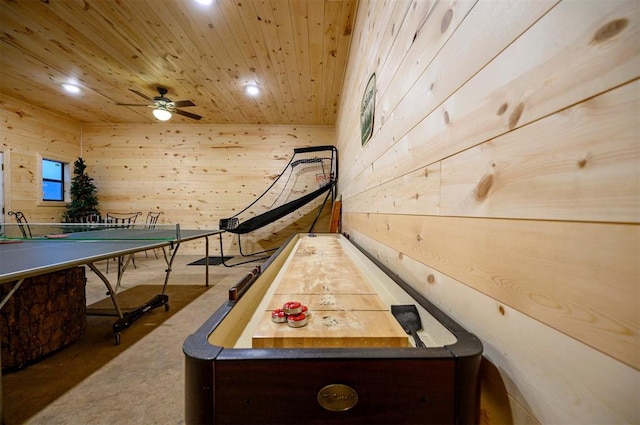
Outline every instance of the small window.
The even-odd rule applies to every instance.
[[[64,201],[64,191],[65,185],[64,174],[65,165],[63,162],[45,159],[42,159],[42,177],[43,201]]]

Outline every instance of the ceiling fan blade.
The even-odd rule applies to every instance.
[[[173,102],[175,107],[185,107],[196,106],[192,101],[188,100],[181,100],[183,101],[179,101]]]
[[[185,116],[193,119],[198,120],[202,119],[202,116],[201,116],[187,112],[180,110],[176,109],[174,112],[177,114]]]
[[[140,106],[150,106],[146,104],[132,104],[120,103],[116,103],[116,105],[123,106],[131,106],[135,107]]]
[[[146,100],[150,101],[148,102],[153,102],[153,99],[142,93],[138,91],[133,89],[128,89],[132,92],[145,99]]]

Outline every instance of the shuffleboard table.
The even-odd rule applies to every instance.
[[[229,300],[217,309],[196,332],[188,337],[183,346],[185,356],[186,424],[231,424],[240,423],[263,424],[394,424],[409,423],[432,424],[477,424],[479,411],[479,369],[482,352],[482,343],[411,287],[343,235],[333,234],[296,234],[268,260],[245,276],[229,290]],[[271,313],[291,301],[301,302],[308,310],[306,326],[294,327],[272,321]],[[418,346],[391,312],[393,305],[416,307],[422,324],[418,335],[425,347]]]

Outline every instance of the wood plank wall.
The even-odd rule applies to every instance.
[[[183,228],[202,228],[217,229],[220,218],[230,217],[253,202],[285,168],[293,153],[293,148],[334,144],[334,128],[329,126],[279,126],[175,124],[84,124],[82,136],[82,151],[90,172],[96,183],[102,212],[142,212],[144,218],[149,211],[164,211],[159,223],[180,223]],[[242,237],[243,251],[249,253],[278,246],[294,232],[308,231],[319,203],[314,203],[293,213],[282,220]],[[225,253],[237,254],[237,236],[229,234],[224,236]],[[328,231],[331,204],[324,209],[316,231]],[[182,253],[202,253],[201,243],[189,243],[180,248]],[[211,247],[218,253],[217,244]]]
[[[339,191],[343,198],[343,230],[481,339],[485,348],[482,375],[481,422],[486,424],[523,423],[638,423],[640,419],[640,311],[640,118],[640,5],[637,1],[477,0],[400,0],[392,2],[360,0],[336,131],[341,160]],[[363,147],[360,140],[359,113],[365,87],[372,72],[377,79],[373,138]]]
[[[0,189],[4,191],[4,220],[8,223],[15,223],[14,218],[7,215],[9,211],[22,211],[30,222],[51,222],[60,221],[66,205],[61,202],[43,202],[41,190],[41,172],[40,167],[42,158],[60,161],[72,164],[79,156],[81,124],[57,114],[34,107],[19,100],[4,96],[0,102],[0,116],[1,120],[0,133],[2,141],[0,148],[4,158],[4,187]]]

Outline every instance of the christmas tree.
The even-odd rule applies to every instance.
[[[63,218],[65,222],[81,222],[91,215],[99,215],[98,205],[97,190],[92,178],[86,173],[86,165],[81,157],[74,162],[74,176],[72,180],[70,189],[71,201],[67,206]]]

